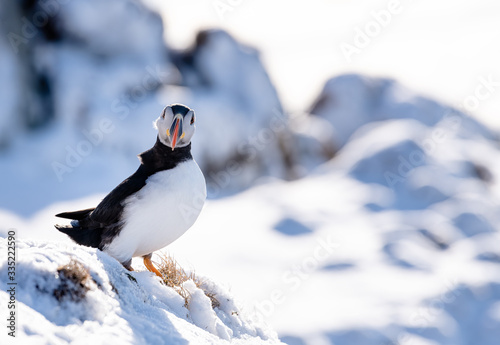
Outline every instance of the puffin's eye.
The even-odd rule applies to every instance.
[[[195,121],[195,116],[193,115],[191,119],[190,124],[193,125]]]
[[[163,119],[165,118],[165,114],[166,108],[164,108],[164,109],[161,116]]]

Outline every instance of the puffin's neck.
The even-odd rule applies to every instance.
[[[169,147],[163,144],[157,136],[157,140],[154,146],[150,149],[144,152],[139,155],[142,165],[149,170],[158,171],[172,169],[180,163],[184,161],[192,159],[191,150],[191,143],[184,147],[178,147],[173,150]]]

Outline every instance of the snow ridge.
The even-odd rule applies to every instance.
[[[22,321],[17,323],[16,338],[22,339],[23,343],[70,344],[85,339],[85,343],[100,344],[118,343],[123,344],[228,344],[281,344],[275,334],[262,325],[255,324],[237,306],[230,294],[223,288],[204,278],[206,289],[213,293],[220,302],[216,308],[212,309],[211,300],[191,281],[186,281],[183,286],[189,293],[188,303],[172,288],[163,285],[157,277],[148,272],[128,272],[114,259],[99,250],[67,244],[18,240],[17,247],[16,279],[18,283],[16,292],[17,312]],[[0,303],[5,306],[9,298],[7,282],[3,279],[0,283]],[[2,255],[0,267],[3,276],[7,276],[7,259]],[[0,341],[3,345],[13,341],[5,332],[1,332]],[[7,243],[3,238],[0,242],[0,250],[7,252]]]

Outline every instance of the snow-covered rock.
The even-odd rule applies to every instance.
[[[49,42],[35,47],[36,56],[35,60],[41,70],[50,76],[55,116],[58,123],[67,132],[66,139],[68,145],[74,145],[83,139],[88,139],[85,133],[101,131],[104,136],[97,146],[110,147],[127,151],[137,152],[150,143],[146,135],[139,135],[151,127],[150,117],[157,116],[163,107],[154,97],[157,90],[162,84],[170,81],[172,74],[168,50],[163,40],[163,24],[158,14],[148,9],[140,2],[128,0],[110,0],[106,1],[73,1],[62,5],[54,18],[61,37],[55,42]],[[100,123],[104,119],[108,119],[113,129],[106,132],[102,131]],[[135,138],[126,142],[122,141],[123,135]],[[103,16],[102,13],[113,13],[113,16]]]
[[[4,9],[3,16],[7,19],[3,29],[10,46],[1,54],[7,56],[12,52],[18,56],[19,67],[15,79],[22,82],[23,97],[13,97],[13,101],[17,102],[20,111],[8,113],[8,117],[24,119],[23,124],[32,127],[44,126],[54,119],[67,125],[89,129],[95,126],[93,115],[100,117],[111,113],[122,114],[124,104],[133,114],[136,106],[161,84],[168,68],[168,53],[162,39],[163,29],[161,20],[157,14],[148,9],[140,2],[127,0],[89,1],[75,1],[67,2],[51,2],[37,1],[27,4],[15,3]],[[113,13],[111,17],[102,14]],[[156,73],[161,68],[162,74]],[[8,93],[1,96],[8,98]]]
[[[367,123],[392,119],[411,118],[427,126],[433,126],[445,118],[460,117],[462,121],[460,125],[459,134],[477,137],[486,137],[493,139],[493,134],[481,124],[457,110],[441,104],[430,98],[416,94],[393,80],[352,74],[346,74],[328,80],[318,98],[310,110],[311,114],[324,118],[330,123],[334,132],[333,140],[337,149],[345,145],[348,140],[355,131]]]
[[[0,131],[9,135],[2,135],[3,148],[0,166],[8,180],[12,181],[0,202],[27,215],[49,200],[24,195],[22,204],[9,201],[7,196],[16,190],[22,194],[34,188],[47,197],[62,184],[68,196],[81,196],[83,191],[75,180],[80,174],[87,175],[100,168],[93,165],[101,154],[114,155],[116,165],[108,171],[118,180],[133,172],[137,164],[136,155],[152,146],[156,138],[151,124],[165,106],[155,96],[160,86],[172,79],[174,69],[170,63],[169,52],[163,40],[163,25],[159,15],[149,9],[142,2],[128,0],[86,1],[75,0],[68,2],[33,1],[28,3],[14,2],[2,8],[0,57],[3,61],[0,76],[2,83],[9,86],[1,95],[4,115],[0,121]],[[31,152],[31,159],[15,159],[17,150]],[[103,186],[94,185],[93,192],[101,190]],[[104,188],[109,189],[106,182],[104,177]]]
[[[19,75],[19,64],[16,58],[16,54],[11,50],[5,35],[1,35],[0,40],[0,79],[4,85],[9,86],[3,88],[1,98],[3,105],[0,109],[0,149],[5,149],[12,139],[13,133],[19,132],[22,125],[20,118],[12,115],[19,112],[20,107],[18,101],[20,99],[21,95],[20,83],[18,79]],[[0,11],[0,16],[3,14]]]
[[[288,131],[288,116],[284,113],[276,91],[265,69],[257,51],[238,42],[226,32],[221,30],[207,30],[199,33],[193,48],[180,54],[174,59],[183,77],[183,85],[190,87],[190,93],[186,95],[185,103],[197,110],[199,135],[193,143],[194,151],[202,168],[206,173],[209,185],[209,194],[216,196],[224,193],[228,189],[237,190],[250,185],[257,176],[266,176],[287,177],[287,166],[282,148],[285,135]]]
[[[17,322],[14,335],[24,344],[46,343],[55,344],[85,343],[106,344],[117,343],[126,344],[280,344],[275,334],[262,325],[257,325],[246,316],[245,312],[238,308],[230,294],[224,289],[205,279],[206,288],[221,302],[214,309],[208,296],[191,281],[186,281],[183,287],[189,293],[188,304],[174,289],[161,284],[159,278],[148,272],[128,272],[114,259],[100,251],[80,246],[18,240],[15,276],[15,313]],[[6,256],[2,255],[0,261],[0,302],[5,306],[10,299],[9,282],[7,272],[9,266]],[[0,335],[3,344],[10,344],[13,339],[3,330]],[[0,251],[7,253],[7,239],[0,239]]]

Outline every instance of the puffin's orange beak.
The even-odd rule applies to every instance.
[[[183,138],[184,134],[185,133],[181,133],[182,131],[182,124],[183,120],[182,116],[178,115],[174,118],[174,120],[171,126],[167,131],[167,135],[172,137],[171,138],[171,144],[172,150],[174,150],[177,144],[178,140]]]
[[[175,128],[173,133],[172,142],[172,149],[173,151],[177,143],[177,141],[179,129],[180,120],[178,119],[176,119],[175,122]]]

